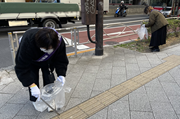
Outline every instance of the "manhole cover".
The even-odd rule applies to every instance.
[[[118,43],[119,42],[112,41],[108,41],[104,43],[108,45],[113,45]]]

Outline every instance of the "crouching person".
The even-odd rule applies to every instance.
[[[15,67],[15,71],[18,78],[24,87],[28,87],[29,91],[30,101],[34,102],[38,99],[40,99],[39,78],[39,71],[41,68],[43,80],[43,85],[45,86],[46,85],[54,82],[55,78],[48,78],[52,76],[51,72],[56,71],[59,82],[60,80],[63,84],[65,82],[65,78],[67,69],[67,66],[69,62],[66,53],[66,48],[65,43],[62,38],[58,32],[52,29],[48,28],[38,29],[31,29],[25,32],[20,42],[18,51],[17,52],[15,62],[16,63]],[[55,108],[55,104],[56,103],[52,102],[51,106]],[[48,108],[48,111],[52,111],[51,108]]]

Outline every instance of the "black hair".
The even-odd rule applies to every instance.
[[[147,14],[148,14],[148,10],[149,6],[146,6],[144,10],[144,13]]]
[[[51,47],[54,49],[56,49],[60,41],[59,40],[58,35],[53,29],[45,28],[43,29],[41,29],[36,33],[35,38],[36,44],[40,49],[40,47],[42,48],[46,48],[46,50],[50,48],[49,47],[53,46]]]

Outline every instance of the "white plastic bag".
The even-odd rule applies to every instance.
[[[141,27],[136,30],[136,31],[138,35],[141,40],[144,39],[148,39],[148,32],[145,26],[141,26]]]
[[[41,89],[41,93],[42,92],[40,97],[44,100],[49,104],[54,100],[56,105],[56,109],[59,109],[63,107],[65,103],[65,92],[69,93],[71,89],[71,88],[63,86],[62,87],[62,83],[58,81],[54,81],[56,82],[47,85]],[[33,104],[36,110],[42,112],[48,108],[48,106],[40,99],[41,100],[36,100],[36,102],[33,102]]]

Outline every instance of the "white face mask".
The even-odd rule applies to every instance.
[[[53,51],[53,49],[49,49],[47,50],[43,48],[40,48],[40,50],[46,53],[51,54]]]

